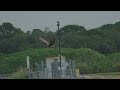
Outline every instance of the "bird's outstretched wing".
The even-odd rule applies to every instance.
[[[56,39],[54,37],[50,42],[49,47],[53,46],[53,44],[54,44]]]
[[[49,45],[49,42],[44,39],[40,37],[39,40],[40,40],[46,44]]]

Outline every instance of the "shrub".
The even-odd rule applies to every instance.
[[[11,79],[27,79],[27,70],[22,68],[21,67],[18,71],[17,69],[17,72],[13,73],[11,77]]]

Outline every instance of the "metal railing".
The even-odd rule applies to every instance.
[[[30,71],[28,75],[29,79],[79,79],[79,73],[78,73],[74,70],[70,69],[72,70],[60,70],[62,71],[55,70],[49,71],[50,70],[43,71],[31,72]]]
[[[10,79],[12,74],[3,74],[5,75],[0,75],[0,79]]]

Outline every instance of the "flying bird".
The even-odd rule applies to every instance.
[[[49,42],[43,38],[40,37],[39,40],[40,40],[48,46],[46,47],[54,47],[53,44],[54,44],[56,39],[54,38]]]

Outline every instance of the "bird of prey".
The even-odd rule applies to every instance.
[[[54,38],[49,42],[43,38],[40,37],[39,40],[40,40],[48,46],[46,47],[54,47],[53,44],[54,44],[56,39]]]

